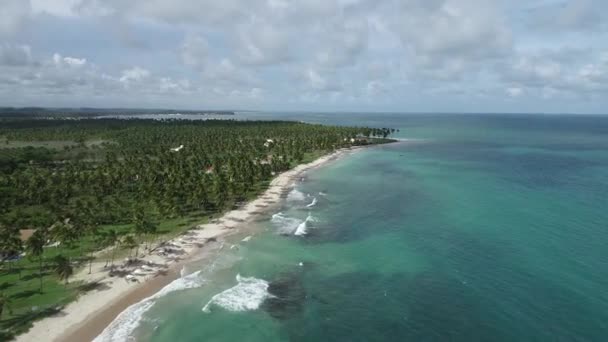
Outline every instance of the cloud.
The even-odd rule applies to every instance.
[[[322,29],[327,30],[325,38],[318,51],[315,56],[318,64],[327,67],[338,67],[352,64],[356,62],[357,58],[363,54],[367,50],[368,34],[368,28],[367,21],[353,21],[349,22],[339,22],[333,23]]]
[[[87,62],[85,58],[66,57],[62,57],[60,54],[56,53],[53,56],[53,62],[55,66],[60,68],[63,67],[71,67],[76,68],[84,66]]]
[[[189,80],[185,79],[178,80],[174,80],[169,77],[160,77],[159,87],[160,91],[166,93],[185,93],[191,91],[191,84]]]
[[[566,98],[582,110],[607,107],[608,63],[606,57],[608,32],[603,14],[608,8],[607,2],[599,0],[533,0],[529,1],[441,0],[197,0],[4,0],[0,18],[0,101],[24,103],[46,99],[84,104],[93,100],[111,105],[141,98],[148,105],[243,107],[253,105],[265,108],[332,108],[382,105],[378,110],[430,110],[434,108],[452,108],[456,111],[479,110],[474,100],[495,105],[494,111],[524,110],[528,107],[547,106],[545,99]]]
[[[511,97],[517,97],[522,95],[523,93],[523,89],[518,87],[510,87],[506,89],[506,93]]]
[[[181,59],[184,64],[188,66],[199,68],[203,69],[207,61],[209,47],[207,42],[204,38],[199,35],[188,35],[180,47],[180,53]]]
[[[29,0],[3,0],[1,5],[0,18],[0,37],[5,36],[9,36],[15,33],[23,27],[30,16],[31,12],[31,6]]]
[[[588,58],[582,59],[572,55],[572,51],[568,49],[554,49],[556,50],[520,51],[504,66],[497,71],[501,73],[501,80],[526,93],[535,92],[544,98],[550,98],[558,96],[566,96],[573,98],[587,99],[591,96],[598,96],[605,93],[608,89],[608,54],[581,50],[580,55],[584,55]]]
[[[31,52],[31,48],[27,45],[14,45],[5,43],[0,45],[0,65],[9,66],[25,66],[29,65],[33,62]]]
[[[127,85],[131,83],[140,82],[150,77],[151,73],[149,70],[136,66],[135,67],[128,69],[122,71],[122,75],[119,79],[119,81]]]
[[[393,25],[408,53],[413,71],[417,70],[426,78],[438,78],[443,79],[458,78],[461,74],[477,71],[489,61],[509,55],[512,49],[512,39],[510,31],[494,2],[479,0],[428,1],[422,0],[406,1],[399,6],[398,17]]]
[[[542,4],[531,9],[526,21],[530,28],[546,31],[555,32],[555,31],[564,32],[580,31],[589,32],[605,31],[608,27],[608,24],[602,14],[608,12],[608,2],[601,0],[571,0],[569,1],[558,1]]]
[[[274,26],[269,25],[263,21],[257,20],[254,20],[238,28],[234,45],[240,60],[246,64],[257,65],[270,65],[285,62],[291,60],[290,51],[291,40],[285,30],[281,30]]]
[[[71,17],[75,15],[74,7],[79,4],[80,0],[29,0],[31,4],[32,12],[36,14],[48,14],[56,16],[67,17]],[[22,2],[29,2],[26,0],[22,0]]]

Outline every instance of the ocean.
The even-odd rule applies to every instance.
[[[113,331],[112,339],[160,342],[178,341],[606,341],[608,327],[608,116],[465,114],[353,114],[245,113],[238,116],[254,119],[286,119],[328,124],[389,127],[401,130],[394,137],[412,140],[360,150],[304,175],[279,208],[227,239],[225,245],[213,258],[189,264],[182,277],[154,297],[127,310]]]

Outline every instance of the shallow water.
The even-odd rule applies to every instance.
[[[606,202],[608,190],[608,116],[464,115],[326,114],[302,115],[249,113],[248,118],[286,118],[333,124],[387,126],[401,129],[398,137],[425,139],[414,143],[401,143],[367,149],[310,172],[274,215],[232,238],[215,260],[189,265],[202,285],[162,295],[143,315],[132,335],[143,341],[565,341],[603,341],[608,334],[608,239]]]

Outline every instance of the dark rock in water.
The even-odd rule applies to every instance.
[[[271,282],[269,285],[268,291],[272,296],[263,303],[262,308],[266,311],[273,317],[277,319],[287,319],[298,313],[303,309],[306,299],[306,292],[301,281],[301,273],[291,273],[280,277],[276,280]]]

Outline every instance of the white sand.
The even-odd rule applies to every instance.
[[[300,165],[279,175],[273,179],[265,193],[241,208],[226,213],[221,219],[198,227],[170,241],[170,248],[178,252],[174,254],[170,253],[163,256],[157,254],[158,248],[139,259],[157,266],[133,267],[124,267],[120,269],[132,274],[136,281],[128,281],[122,277],[110,277],[104,261],[94,262],[92,272],[88,275],[88,265],[73,277],[72,281],[79,280],[87,282],[97,282],[101,284],[98,289],[90,291],[83,295],[77,300],[69,304],[56,315],[36,322],[28,332],[17,337],[17,342],[44,341],[88,341],[91,337],[76,336],[78,329],[87,323],[93,326],[98,315],[107,307],[119,305],[122,311],[132,303],[126,298],[144,285],[155,286],[154,291],[158,291],[167,281],[151,285],[156,273],[161,271],[178,267],[184,260],[195,256],[205,249],[204,243],[211,239],[217,239],[236,231],[239,225],[247,224],[255,216],[279,203],[284,192],[293,186],[295,178],[305,171],[309,170],[357,149],[357,148],[339,150],[331,154],[322,157],[310,163]],[[106,316],[105,320],[99,319],[96,329],[102,330],[109,323]],[[125,260],[117,260],[115,264],[121,263]],[[140,246],[140,257],[144,248]]]

